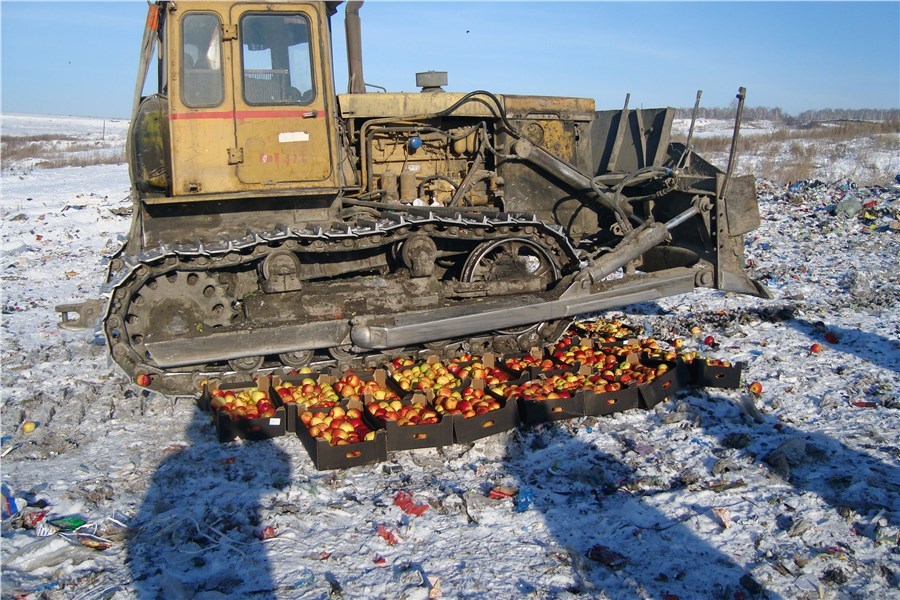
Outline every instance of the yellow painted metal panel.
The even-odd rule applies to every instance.
[[[463,98],[467,94],[450,92],[436,93],[384,93],[344,94],[337,96],[342,117],[349,118],[411,117],[437,113],[447,109]],[[500,104],[510,116],[532,113],[538,115],[560,114],[564,118],[579,120],[592,120],[595,103],[593,99],[537,96],[516,96],[496,94]],[[487,95],[478,95],[478,101],[465,102],[453,112],[453,116],[468,117],[495,118],[500,115],[496,105]]]
[[[172,164],[173,199],[147,199],[151,202],[206,200],[213,195],[226,195],[256,192],[263,195],[281,196],[293,189],[301,193],[303,189],[333,190],[338,184],[336,173],[332,166],[338,161],[334,141],[334,103],[330,45],[324,8],[311,3],[263,5],[235,5],[217,2],[179,2],[169,14],[166,56],[169,75],[169,116]],[[317,92],[312,102],[307,104],[249,105],[243,98],[240,39],[224,39],[221,45],[221,59],[225,80],[224,99],[219,105],[196,108],[185,105],[182,96],[182,20],[185,14],[197,11],[217,14],[224,26],[237,25],[236,17],[247,11],[267,11],[304,12],[309,18],[313,53],[311,64]]]
[[[310,5],[296,5],[257,7],[238,5],[232,10],[231,19],[242,36],[242,20],[256,17],[259,23],[269,18],[286,20],[297,14],[306,18],[308,25],[308,47],[311,54],[313,97],[308,103],[274,103],[278,100],[254,102],[249,87],[254,81],[244,72],[253,68],[249,64],[241,66],[240,44],[247,44],[239,38],[234,46],[235,64],[233,79],[235,106],[235,127],[237,146],[242,149],[243,159],[237,166],[238,177],[242,183],[270,185],[289,183],[320,186],[332,180],[332,120],[328,114],[329,94],[326,71],[323,67],[328,56],[324,48],[325,41],[317,8]],[[266,71],[265,75],[275,78],[275,68]],[[299,18],[293,24],[303,23]]]

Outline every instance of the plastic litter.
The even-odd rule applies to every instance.
[[[426,504],[415,504],[412,494],[406,490],[401,490],[395,495],[394,504],[399,507],[407,514],[416,516],[420,516],[430,507]]]
[[[27,507],[28,503],[26,499],[14,496],[14,491],[5,484],[2,487],[2,511],[2,519],[6,520],[14,516],[19,513]]]
[[[113,542],[104,538],[87,533],[75,533],[73,537],[78,542],[85,547],[100,551],[106,550],[113,546]]]
[[[35,532],[38,537],[46,537],[54,535],[59,532],[59,528],[52,525],[46,520],[40,521],[35,528]]]
[[[315,576],[312,570],[307,567],[303,567],[300,574],[299,578],[292,584],[292,589],[297,589],[303,587],[311,586],[315,580]]]
[[[398,544],[398,540],[396,536],[382,525],[378,525],[377,531],[377,535],[385,540],[387,544],[392,546]]]
[[[530,509],[534,500],[534,490],[527,486],[520,489],[516,497],[516,512],[524,512]]]
[[[47,514],[47,510],[31,510],[33,511],[23,512],[22,518],[22,522],[25,529],[34,529],[44,518]]]
[[[488,494],[488,498],[495,499],[502,499],[511,498],[515,497],[518,492],[515,488],[509,486],[502,485],[493,487]]]
[[[863,205],[857,198],[855,194],[849,193],[844,196],[844,197],[835,207],[835,215],[840,217],[850,218],[855,216],[863,209]]]
[[[49,521],[50,524],[59,529],[65,531],[73,531],[86,524],[86,521],[77,517],[66,517],[55,519]]]

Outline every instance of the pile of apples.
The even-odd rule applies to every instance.
[[[536,379],[520,384],[501,385],[492,389],[493,392],[499,394],[508,399],[518,398],[532,400],[549,400],[573,397],[583,386],[586,376],[573,373],[562,375],[555,375],[546,379]]]
[[[567,333],[574,335],[579,335],[586,332],[590,334],[592,338],[608,342],[614,342],[635,337],[643,331],[639,328],[633,328],[618,320],[612,321],[600,321],[578,322]]]
[[[315,406],[325,408],[335,406],[339,403],[340,398],[332,386],[326,382],[320,383],[312,378],[304,378],[297,384],[286,381],[274,386],[274,391],[278,393],[283,403],[287,404],[294,403],[302,407]]]
[[[319,438],[324,439],[334,446],[353,444],[363,441],[371,441],[375,439],[375,432],[365,424],[361,410],[354,408],[345,409],[340,406],[333,406],[326,413],[324,410],[306,411],[300,414],[300,418],[313,438]]]
[[[720,359],[713,359],[707,358],[705,363],[709,366],[722,367],[730,367],[732,366],[731,362],[726,360]]]
[[[433,363],[416,363],[411,359],[397,358],[390,362],[392,369],[392,377],[403,391],[426,391],[436,387],[456,387],[460,383],[458,377],[448,370],[448,367],[439,362]]]
[[[376,379],[363,380],[354,371],[345,371],[340,379],[333,384],[333,388],[343,399],[364,401],[368,395],[377,400],[399,400],[399,396],[379,383]]]
[[[210,407],[214,412],[223,413],[234,419],[269,418],[275,416],[275,407],[266,391],[259,389],[250,389],[237,391],[216,389],[211,392]]]
[[[461,390],[451,390],[443,388],[437,392],[434,402],[434,410],[441,415],[462,414],[465,418],[469,418],[502,408],[500,402],[482,389],[467,387]]]
[[[620,362],[618,357],[612,352],[607,353],[605,348],[595,348],[589,345],[584,345],[580,346],[570,346],[564,349],[558,349],[553,352],[553,358],[559,362],[571,366],[577,363],[584,365],[595,365],[601,367],[615,365]]]
[[[511,358],[505,358],[503,364],[509,369],[516,372],[522,372],[527,370],[533,366],[545,371],[557,369],[558,365],[550,358],[537,358],[530,354],[527,354],[521,357]]]
[[[384,420],[395,421],[398,426],[406,426],[436,424],[441,420],[438,413],[427,405],[415,403],[405,404],[398,400],[386,401],[370,401],[365,408],[375,417]]]
[[[502,369],[495,367],[489,367],[485,365],[481,357],[469,355],[464,355],[464,357],[460,357],[451,361],[447,366],[447,370],[456,377],[461,380],[467,378],[484,380],[487,385],[496,385],[503,382],[509,381],[510,375]],[[461,360],[466,356],[471,360]]]

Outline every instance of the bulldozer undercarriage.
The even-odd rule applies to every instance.
[[[114,358],[128,373],[153,375],[157,389],[175,391],[194,385],[197,379],[219,376],[230,371],[250,372],[269,367],[301,367],[324,359],[351,366],[385,355],[426,348],[450,353],[464,349],[510,351],[526,350],[558,336],[569,322],[568,318],[501,328],[478,337],[461,330],[459,337],[429,327],[428,318],[419,323],[411,345],[362,343],[351,334],[355,324],[374,322],[393,323],[393,315],[445,311],[449,317],[473,311],[472,305],[504,307],[542,301],[550,288],[579,265],[577,253],[561,228],[541,222],[533,215],[458,213],[440,216],[431,210],[407,212],[383,211],[372,217],[295,229],[285,227],[210,244],[166,246],[133,256],[123,252],[111,262],[111,292],[104,329]]]

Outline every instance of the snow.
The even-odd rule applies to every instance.
[[[757,400],[744,389],[686,389],[654,409],[560,422],[444,448],[391,453],[387,463],[339,471],[316,471],[297,437],[219,444],[206,417],[189,398],[146,395],[128,382],[90,332],[59,330],[54,305],[96,297],[108,257],[129,225],[128,174],[124,164],[78,168],[9,170],[2,174],[2,479],[11,494],[47,503],[48,519],[78,515],[115,542],[108,550],[90,550],[62,532],[44,538],[4,520],[2,543],[2,597],[93,598],[321,598],[342,593],[344,598],[661,598],[750,598],[758,585],[767,598],[882,598],[899,595],[897,550],[900,407],[900,242],[897,229],[900,191],[885,180],[880,188],[841,189],[840,175],[789,190],[759,181],[761,228],[747,236],[746,253],[752,275],[764,281],[776,298],[767,300],[706,291],[623,308],[613,313],[664,341],[677,337],[713,356],[746,363],[743,384],[759,380],[765,390]],[[32,118],[25,124],[4,115],[3,130],[95,133],[101,120]],[[491,500],[486,493],[497,485],[534,489],[533,506],[518,513],[513,499]],[[830,208],[849,194],[873,205],[855,217],[835,217]],[[586,557],[596,544],[607,547],[628,560],[618,571]],[[429,510],[412,517],[393,504],[404,489]],[[707,334],[721,343],[716,351],[701,347]],[[277,536],[262,542],[257,534],[268,525]],[[30,435],[20,429],[25,419],[39,424]],[[378,534],[379,527],[396,537],[396,545]],[[814,341],[825,346],[821,353],[808,352]],[[733,523],[723,528],[724,508]]]
[[[753,151],[738,151],[734,171],[736,175],[761,174],[786,184],[806,177],[832,181],[848,178],[860,184],[882,184],[900,172],[900,132],[868,135],[845,141],[839,138],[835,141],[810,137],[807,131],[800,129],[792,130],[794,135],[786,141],[776,134],[786,127],[770,121],[743,121],[739,135],[741,139],[758,138],[751,147]],[[728,163],[734,124],[730,120],[697,118],[694,132],[694,138],[713,138],[721,141],[721,148],[711,152],[699,152],[705,159],[724,170]],[[674,119],[672,129],[672,140],[685,143],[690,128],[691,119]],[[795,173],[809,171],[804,176]]]

